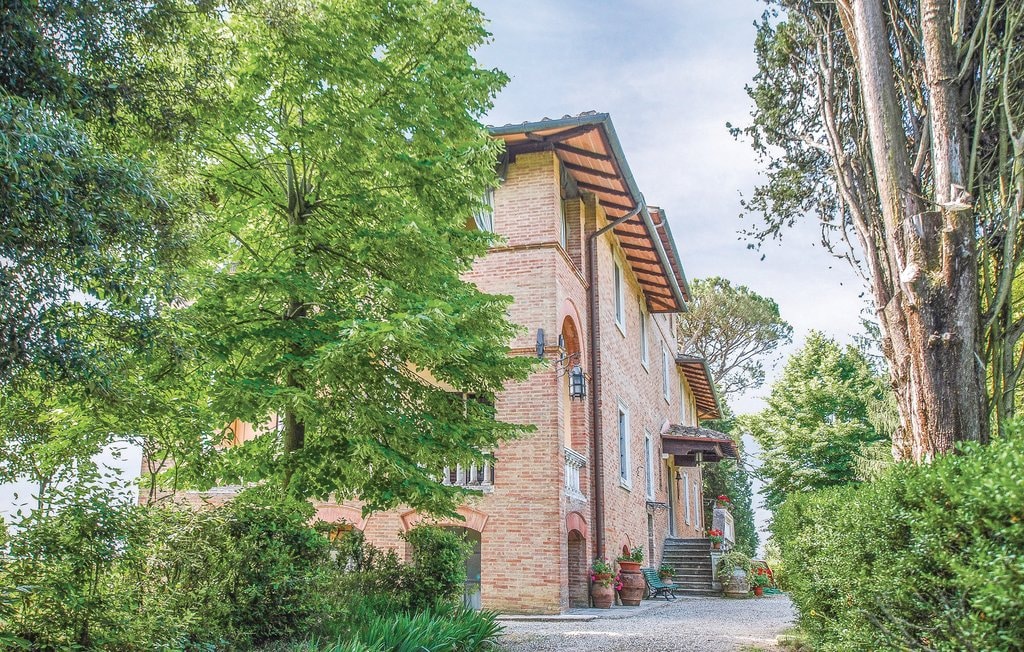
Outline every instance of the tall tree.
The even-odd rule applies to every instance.
[[[874,443],[885,440],[886,436],[875,429],[873,409],[876,404],[884,401],[887,390],[862,353],[853,346],[844,347],[816,332],[811,332],[801,350],[788,359],[782,375],[773,385],[766,408],[757,414],[741,417],[743,427],[758,441],[764,451],[761,472],[766,481],[765,494],[767,507],[776,509],[790,493],[859,481],[859,456]]]
[[[108,0],[3,0],[0,37],[0,316],[0,383],[9,382],[22,367],[46,364],[61,373],[87,377],[94,371],[100,331],[113,338],[146,341],[145,325],[161,302],[173,296],[174,271],[193,236],[192,206],[185,147],[199,114],[216,98],[214,8],[181,0],[136,1]]]
[[[224,416],[263,425],[282,415],[279,426],[224,454],[219,479],[274,479],[298,496],[360,497],[371,510],[403,504],[435,512],[449,512],[463,494],[436,481],[443,466],[484,460],[484,452],[523,428],[494,420],[493,398],[507,381],[524,378],[533,363],[509,355],[508,343],[516,328],[506,317],[507,298],[488,296],[460,278],[487,249],[491,235],[465,229],[487,186],[494,184],[498,150],[478,121],[505,77],[478,67],[470,52],[487,38],[481,15],[465,1],[310,0],[288,4],[253,1],[225,19],[235,51],[227,84],[231,100],[207,133],[204,151],[212,161],[205,173],[216,188],[214,254],[201,280],[192,310],[200,332],[208,333],[215,361],[215,405]]]
[[[696,279],[691,285],[693,299],[688,310],[679,319],[679,339],[682,353],[701,357],[707,361],[716,389],[725,405],[723,418],[705,425],[734,435],[738,449],[742,451],[742,441],[735,429],[736,420],[729,409],[728,399],[761,386],[764,381],[764,362],[778,347],[791,341],[792,328],[780,315],[778,305],[771,299],[758,294],[743,286],[734,286],[725,278],[711,277],[706,279]],[[752,482],[749,472],[742,462],[727,460],[704,467],[704,496],[729,495],[732,505],[737,547],[751,555],[755,553],[759,540],[754,519]],[[712,510],[705,510],[706,526],[711,527]]]
[[[679,321],[680,352],[707,360],[716,387],[723,398],[729,398],[760,386],[764,381],[764,360],[781,345],[791,342],[792,328],[780,315],[778,306],[772,299],[760,295],[743,286],[733,286],[729,280],[719,277],[712,277],[705,279],[696,279],[691,285],[693,297],[687,312],[681,315]]]
[[[957,440],[987,440],[989,407],[999,427],[1013,413],[1012,386],[1024,364],[1019,345],[1024,323],[1013,317],[1013,283],[1024,249],[1018,221],[1024,200],[1024,168],[1019,164],[1024,145],[1024,77],[1016,48],[1024,28],[1024,9],[1016,2],[836,0],[831,2],[782,0],[782,17],[770,11],[759,26],[756,46],[760,69],[749,92],[756,105],[753,125],[743,131],[769,164],[769,182],[756,191],[747,208],[765,214],[764,228],[753,230],[758,237],[776,233],[805,214],[816,214],[822,224],[823,240],[862,273],[873,297],[901,421],[892,442],[896,458],[924,461],[951,449]],[[986,366],[992,379],[986,403]]]

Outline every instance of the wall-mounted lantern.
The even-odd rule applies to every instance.
[[[578,399],[582,401],[587,395],[585,375],[581,366],[577,364],[572,367],[569,378],[570,382],[570,395],[571,399]]]

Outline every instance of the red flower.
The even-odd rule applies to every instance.
[[[726,503],[731,502],[728,496],[723,494],[717,497],[717,501]]]

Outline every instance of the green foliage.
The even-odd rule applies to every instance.
[[[884,398],[887,390],[882,380],[871,368],[861,352],[851,345],[844,348],[816,331],[807,337],[804,348],[789,358],[780,379],[774,384],[765,409],[759,414],[742,417],[742,423],[763,448],[761,473],[766,477],[765,500],[767,507],[774,509],[793,493],[854,482],[858,479],[857,457],[866,447],[887,438],[876,430],[869,415],[869,405]]]
[[[403,504],[429,512],[450,513],[466,492],[439,484],[434,477],[445,465],[483,463],[486,451],[525,429],[494,420],[493,398],[509,380],[524,378],[534,362],[509,355],[508,342],[517,329],[505,316],[509,298],[486,295],[462,278],[493,237],[465,228],[486,187],[495,183],[496,146],[479,122],[505,77],[478,67],[470,52],[487,38],[481,14],[464,1],[315,0],[295,6],[260,0],[225,18],[224,30],[234,49],[226,81],[230,104],[204,133],[203,149],[210,163],[202,172],[211,186],[215,229],[207,266],[198,272],[191,318],[207,338],[216,409],[225,417],[262,425],[282,414],[283,431],[265,431],[246,445],[221,454],[206,483],[272,479],[296,495],[335,498],[358,495],[372,511]]]
[[[171,506],[145,507],[115,503],[105,491],[78,492],[48,515],[36,511],[22,523],[7,545],[7,555],[0,569],[0,586],[5,599],[4,632],[32,642],[36,649],[65,649],[77,646],[87,649],[147,650],[156,648],[191,649],[213,644],[244,649],[258,643],[297,635],[320,623],[329,611],[326,595],[336,569],[329,561],[327,540],[306,523],[313,513],[308,505],[259,490],[245,492],[222,508],[198,510]]]
[[[324,572],[329,548],[328,540],[308,524],[316,512],[309,503],[291,498],[268,486],[246,490],[221,508],[229,539],[234,548],[233,571],[225,588],[226,594],[232,605],[227,628],[255,643],[296,635],[327,607],[321,601],[322,581],[327,579]]]
[[[743,286],[734,286],[725,278],[711,277],[706,279],[696,279],[691,284],[693,299],[686,312],[679,316],[680,349],[684,355],[693,355],[707,360],[716,387],[723,397],[727,398],[761,386],[764,380],[764,359],[778,347],[791,341],[792,328],[780,315],[778,307],[774,300],[760,295]]]
[[[465,589],[466,575],[466,559],[472,552],[472,547],[462,534],[450,529],[427,525],[421,525],[410,530],[402,535],[411,547],[411,567],[412,575],[405,588],[409,598],[409,609],[414,612],[450,606],[461,601]]]
[[[422,612],[410,615],[392,615],[372,614],[360,624],[352,639],[345,642],[325,643],[319,639],[287,647],[288,652],[474,652],[498,649],[497,644],[503,628],[496,620],[496,614],[484,611],[449,610],[438,612]]]
[[[214,6],[174,0],[152,2],[113,0],[64,1],[4,0],[0,42],[0,259],[0,349],[0,382],[6,382],[25,365],[48,366],[61,374],[98,383],[113,375],[94,360],[106,341],[144,347],[153,312],[173,295],[183,259],[193,240],[195,201],[187,144],[198,116],[213,105],[220,84],[210,72],[219,57],[209,56],[214,42]]]
[[[772,523],[773,538],[778,541],[784,563],[787,587],[800,611],[800,625],[820,650],[1015,650],[1024,638],[1024,626],[1019,616],[1024,606],[1019,587],[1024,583],[1024,527],[1019,508],[1024,502],[1024,446],[1015,423],[1010,436],[987,447],[965,446],[959,454],[941,457],[928,466],[897,465],[874,482],[790,495]]]
[[[749,574],[751,569],[751,560],[749,556],[738,550],[733,550],[722,555],[718,560],[716,571],[717,576],[720,581],[724,583],[728,582],[735,570],[742,570]]]

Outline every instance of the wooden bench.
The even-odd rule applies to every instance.
[[[655,598],[660,595],[666,598],[666,600],[672,600],[676,599],[674,592],[678,587],[673,584],[665,583],[659,576],[657,569],[651,568],[641,568],[642,572],[649,589],[648,598]]]

